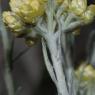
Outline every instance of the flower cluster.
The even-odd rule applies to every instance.
[[[40,17],[44,15],[45,11],[45,6],[47,2],[47,0],[10,0],[9,4],[10,4],[11,11],[9,11],[3,12],[3,20],[4,22],[11,30],[16,36],[20,36],[24,34],[25,34],[26,31],[27,33],[25,25],[28,24],[33,24],[37,22]],[[26,43],[28,43],[30,47],[30,44],[34,44],[37,39],[36,36],[34,39],[34,37],[32,38],[28,37],[30,38],[25,38]],[[62,3],[63,0],[57,0],[58,5],[59,4]]]
[[[43,15],[45,11],[45,4],[44,0],[10,0],[10,3],[9,1],[11,11],[9,11],[3,12],[3,20],[4,22],[11,30],[16,36],[16,37],[20,37],[25,34],[29,33],[29,32],[26,27],[26,24],[32,24],[36,23],[39,18],[39,17]],[[27,38],[29,37],[23,37],[25,38],[25,42],[30,45],[30,44],[32,45],[36,42],[37,38],[36,37],[34,38],[35,37],[31,38],[33,37],[29,38],[31,37]]]
[[[83,22],[87,24],[88,23],[92,22],[94,18],[95,14],[95,5],[93,4],[92,4],[88,6],[87,4],[87,0],[64,0],[64,1],[63,5],[67,7],[66,8],[67,11],[72,13],[79,17],[82,21],[83,19]]]
[[[32,23],[36,22],[36,21],[38,17],[43,15],[44,11],[44,7],[45,9],[44,5],[44,1],[42,0],[22,0],[16,1],[18,0],[10,0],[10,5],[12,12],[16,13],[20,18],[21,16],[22,21],[26,23]]]
[[[26,24],[36,24],[36,22],[41,18],[39,17],[45,16],[47,16],[43,14],[45,14],[45,10],[47,3],[48,0],[10,0],[10,3],[9,1],[11,11],[3,12],[3,19],[6,25],[18,36],[19,36],[25,33],[26,32],[22,32],[25,30],[27,32],[25,29],[26,29]],[[91,5],[87,6],[87,0],[56,0],[56,1],[58,5],[58,7],[61,5],[63,5],[64,7],[63,15],[65,11],[68,15],[68,13],[72,13],[74,14],[81,20],[85,23],[87,24],[88,23],[92,21],[93,21],[93,19],[95,15],[95,5]],[[57,7],[56,9],[58,9]]]

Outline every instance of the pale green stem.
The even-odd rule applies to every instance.
[[[3,44],[4,52],[4,77],[5,83],[8,93],[8,95],[16,95],[14,93],[14,89],[12,77],[11,71],[9,66],[10,62],[10,58],[9,60],[10,56],[9,57],[10,53],[9,55],[10,51],[10,45],[8,35],[6,30],[4,26],[4,22],[3,24],[1,13],[2,15],[1,11],[1,7],[0,10],[0,29],[2,37]]]

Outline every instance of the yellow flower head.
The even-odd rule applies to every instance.
[[[87,9],[82,15],[83,20],[84,18],[85,23],[88,23],[93,21],[95,14],[95,5],[90,5],[90,7],[89,5]]]
[[[83,63],[76,72],[77,76],[82,78],[81,79],[81,80],[86,81],[88,81],[94,78],[95,80],[95,70],[92,66],[92,65],[83,66],[85,65]]]
[[[86,10],[87,6],[87,0],[72,0],[70,6],[69,5],[70,11],[71,11],[77,15],[80,15]]]
[[[69,12],[73,13],[74,14],[80,18],[80,19],[84,21],[84,23],[87,23],[85,24],[92,22],[94,18],[95,14],[95,5],[91,5],[87,6],[87,0],[72,0],[71,3],[70,5],[69,3]]]
[[[10,0],[10,4],[11,10],[17,14],[19,16],[20,16],[25,23],[35,23],[37,21],[38,17],[42,16],[44,13],[45,8],[44,5],[44,1],[42,0]]]
[[[21,21],[18,16],[17,16],[13,13],[9,11],[5,12],[3,12],[3,19],[4,23],[8,25],[9,29],[10,27],[11,29],[14,33],[21,33],[20,30],[21,32],[24,28],[24,25]]]

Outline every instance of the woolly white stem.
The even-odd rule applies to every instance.
[[[50,62],[47,54],[46,46],[44,40],[42,40],[42,46],[43,54],[45,62],[46,67],[51,77],[51,78],[55,84],[56,86],[57,84],[57,82],[56,77],[54,73],[53,67]]]
[[[58,95],[69,95],[68,92],[66,82],[65,80],[65,76],[63,71],[62,62],[63,64],[62,59],[62,55],[60,51],[60,49],[58,49],[58,44],[57,43],[58,37],[55,37],[54,34],[53,36],[51,32],[47,37],[46,42],[47,40],[47,45],[49,49],[51,56],[51,57],[53,64],[55,72],[57,79],[58,83],[57,81],[58,84],[57,85]]]

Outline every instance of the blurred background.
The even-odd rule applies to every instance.
[[[55,95],[56,93],[56,89],[46,69],[43,58],[41,47],[41,43],[40,40],[37,44],[30,48],[27,47],[24,42],[24,39],[18,38],[14,38],[14,44],[13,59],[21,52],[26,49],[28,49],[28,50],[23,56],[19,57],[19,59],[14,61],[13,64],[13,69],[12,74],[14,81],[14,82],[16,89],[18,88],[20,92],[19,93],[18,95]],[[94,21],[91,25],[87,25],[87,26],[81,28],[81,30],[80,35],[76,36],[75,41],[75,47],[74,45],[75,50],[74,53],[75,51],[74,64],[76,68],[79,65],[80,61],[85,60],[87,56],[87,46],[89,35],[94,28],[95,27],[95,23]],[[3,76],[3,49],[1,37],[0,38],[0,95],[7,95],[7,91],[4,83]],[[8,10],[9,8],[8,4],[9,0],[2,0],[2,9],[4,10]],[[87,1],[90,2],[87,4],[94,3],[95,1],[95,0],[91,0]],[[91,64],[94,64],[94,60],[93,63]],[[95,41],[94,38],[93,41]]]

